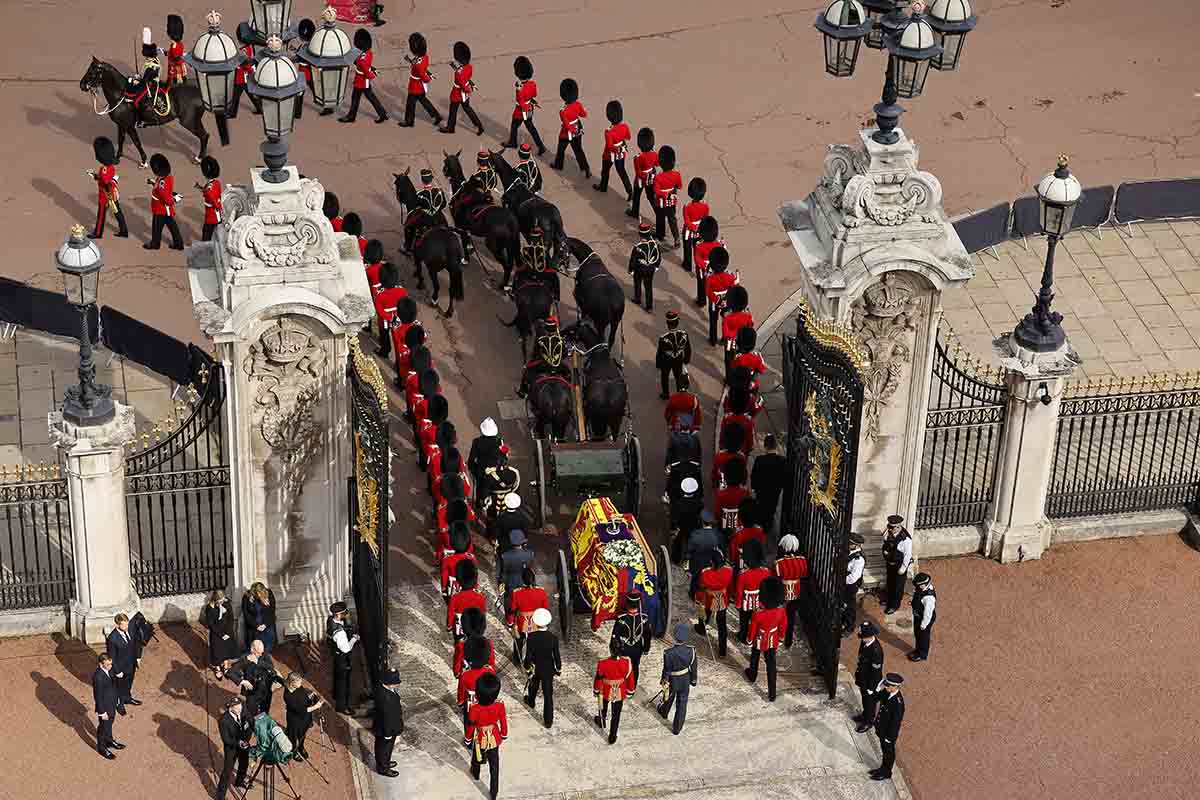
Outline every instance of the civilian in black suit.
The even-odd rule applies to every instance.
[[[250,729],[249,722],[243,718],[242,698],[236,696],[227,703],[218,725],[218,729],[224,748],[224,758],[216,794],[217,800],[225,800],[236,764],[237,773],[234,785],[244,789],[249,759],[249,749]]]
[[[403,730],[402,708],[397,688],[400,682],[399,673],[392,668],[384,671],[375,689],[375,708],[373,726],[373,731],[375,738],[375,764],[377,773],[389,777],[397,777],[399,773],[395,768],[396,763],[392,758],[396,738]]]
[[[535,611],[532,620],[535,629],[528,635],[523,663],[526,672],[531,674],[525,702],[530,708],[534,708],[539,686],[544,696],[543,715],[544,726],[549,729],[552,725],[554,712],[553,699],[553,679],[561,674],[561,659],[558,638],[547,629],[551,622],[551,613],[545,608]]]
[[[92,677],[92,684],[96,714],[98,715],[97,746],[98,752],[107,759],[112,760],[116,757],[110,749],[124,749],[125,745],[115,741],[113,737],[113,719],[117,712],[119,701],[115,678],[112,672],[112,658],[107,653],[99,655],[99,665]]]
[[[308,759],[309,755],[305,747],[306,735],[313,722],[313,713],[323,706],[324,702],[314,693],[303,686],[299,673],[293,672],[288,675],[284,697],[286,712],[286,733],[292,744],[294,756],[298,760]]]
[[[118,697],[118,713],[125,714],[125,704],[140,706],[142,702],[132,697],[132,688],[137,668],[141,658],[141,645],[129,628],[129,619],[123,612],[115,616],[116,629],[110,632],[106,642],[107,653],[112,659]]]
[[[786,457],[778,453],[778,443],[774,434],[768,434],[764,440],[764,452],[755,457],[750,477],[751,488],[755,498],[760,517],[760,521],[766,533],[771,534],[775,531],[777,506],[788,474]]]

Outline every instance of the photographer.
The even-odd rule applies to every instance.
[[[218,724],[219,733],[224,747],[224,758],[216,794],[217,800],[225,800],[236,765],[237,773],[233,786],[246,789],[245,784],[249,758],[249,724],[242,714],[242,699],[236,696],[224,705],[225,710]]]
[[[315,693],[303,687],[300,675],[293,671],[287,678],[284,699],[286,710],[286,734],[292,743],[296,760],[309,759],[305,746],[306,735],[313,722],[313,714],[325,704]]]
[[[226,670],[227,676],[240,686],[241,694],[246,697],[249,714],[253,716],[259,712],[269,713],[274,685],[283,683],[282,679],[275,670],[271,657],[265,653],[263,643],[259,640],[254,640],[251,644],[249,652]]]
[[[330,616],[327,621],[327,636],[333,663],[333,688],[335,707],[338,713],[353,715],[354,711],[350,704],[352,664],[351,654],[360,637],[354,633],[346,618],[347,604],[339,601],[330,606]]]

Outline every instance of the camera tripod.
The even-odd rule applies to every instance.
[[[263,778],[264,800],[274,800],[276,791],[275,778],[276,770],[280,774],[291,793],[283,795],[294,800],[301,800],[301,796],[291,782],[282,764],[270,762],[265,758],[260,759],[241,794],[240,800],[246,800],[248,794],[261,772],[266,768],[265,774]]]

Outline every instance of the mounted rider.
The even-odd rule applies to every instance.
[[[532,148],[527,143],[521,145],[518,151],[519,161],[515,169],[518,177],[531,192],[540,196],[543,185],[540,169],[533,157]]]
[[[492,168],[489,151],[483,148],[477,155],[477,169],[467,180],[474,180],[480,189],[485,191],[490,195],[499,189],[499,179],[496,171]]]
[[[438,225],[447,226],[444,212],[448,204],[443,190],[435,184],[433,171],[426,168],[419,171],[422,187],[416,194],[417,206],[409,214],[405,222],[403,253],[410,254],[418,231]]]
[[[554,265],[550,260],[548,248],[546,247],[544,233],[541,228],[535,226],[529,233],[527,246],[522,247],[516,271],[519,276],[523,274],[527,277],[536,280],[549,287],[555,302],[559,302],[560,296],[559,277]]]
[[[522,398],[527,397],[535,382],[542,377],[557,376],[569,382],[571,370],[565,361],[566,346],[560,331],[557,318],[549,317],[542,323],[540,332],[535,342],[533,358],[525,365],[517,394]]]
[[[160,89],[161,73],[160,50],[153,42],[152,32],[149,27],[144,27],[142,34],[142,49],[143,63],[141,76],[130,79],[125,97],[133,104],[135,110],[139,112],[148,101],[153,109],[156,104]],[[169,99],[167,107],[169,112]]]

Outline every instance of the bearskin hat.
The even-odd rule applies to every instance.
[[[256,38],[254,29],[248,21],[244,21],[239,23],[236,29],[236,37],[239,42],[244,45],[254,44]]]
[[[769,576],[761,582],[759,592],[759,600],[762,606],[769,609],[780,608],[786,601],[786,596],[784,584],[780,578],[775,576]]]
[[[731,391],[744,391],[748,393],[753,381],[753,375],[749,368],[743,366],[739,366],[731,369],[727,378],[727,383]]]
[[[728,268],[730,261],[729,253],[725,247],[721,246],[717,246],[710,252],[709,267],[713,272],[723,272]]]
[[[102,136],[94,138],[93,147],[96,160],[101,164],[111,166],[116,163],[116,153],[115,146],[111,139]]]
[[[412,350],[411,361],[412,370],[419,376],[429,370],[431,361],[431,354],[425,346],[421,345]]]
[[[436,437],[436,442],[441,448],[446,449],[457,443],[457,435],[456,426],[451,422],[447,420],[438,425]]]
[[[644,152],[648,152],[653,150],[655,146],[655,136],[653,130],[647,127],[642,127],[637,134],[637,144],[640,150]]]
[[[751,398],[749,388],[745,386],[730,386],[728,397],[729,406],[732,412],[736,414],[744,414],[749,412]]]
[[[732,459],[723,465],[722,471],[725,481],[728,486],[739,486],[745,483],[747,476],[746,462],[742,459]],[[743,431],[743,442],[744,440],[744,430],[740,424],[735,423],[729,427],[735,427]]]
[[[522,584],[526,587],[534,587],[537,583],[537,576],[531,566],[527,565],[522,569]]]
[[[316,26],[313,20],[306,18],[299,21],[297,32],[300,39],[306,43],[311,41],[316,31]]]
[[[406,324],[413,323],[417,316],[418,312],[418,307],[416,302],[412,297],[406,296],[397,301],[395,313],[400,322]],[[407,342],[408,335],[414,327],[420,327],[414,325],[405,333],[405,342],[406,346],[413,347]],[[423,336],[424,332],[422,327],[421,333]]]
[[[533,67],[531,61],[525,56],[518,56],[514,61],[514,73],[517,78],[524,81],[532,79],[533,75]]]
[[[438,425],[448,417],[448,401],[443,395],[439,394],[429,398],[427,405],[429,419]]]
[[[676,154],[674,148],[669,145],[663,145],[659,150],[659,167],[664,171],[669,171],[674,170],[676,163]]]
[[[468,501],[464,498],[448,499],[445,515],[448,523],[452,526],[456,523],[466,523],[469,516],[469,508]]]
[[[566,78],[561,81],[560,86],[560,96],[564,103],[570,104],[576,102],[579,96],[579,87],[577,81],[572,78]]]
[[[448,476],[462,472],[463,467],[461,454],[457,447],[449,447],[443,454],[441,463],[442,467],[442,474]]]
[[[362,51],[366,51],[372,49],[372,38],[370,32],[361,28],[355,32],[353,39],[354,47]]]
[[[712,242],[717,240],[719,236],[719,224],[717,220],[710,215],[702,218],[698,224],[698,231],[700,238],[706,242]]]
[[[466,520],[457,520],[449,524],[449,539],[452,549],[459,553],[466,553],[470,548],[470,532],[468,524]]]
[[[443,477],[441,488],[442,496],[449,501],[465,498],[465,485],[461,476],[456,473],[446,473]]]
[[[425,339],[425,331],[422,325],[418,323],[411,325],[405,333],[404,340],[405,345],[412,351],[423,346]],[[415,319],[416,311],[415,300],[412,306],[405,308],[405,312],[402,316],[400,303],[412,299],[406,297],[401,300],[397,307],[397,315],[403,323],[410,312]]]
[[[747,307],[749,302],[749,297],[747,289],[741,285],[733,285],[728,291],[725,297],[725,305],[728,310],[734,312],[744,311]]]
[[[440,382],[440,378],[436,370],[427,367],[420,375],[418,380],[419,392],[427,397],[431,397],[437,394]]]
[[[756,500],[752,497],[746,497],[739,503],[738,510],[738,515],[743,526],[748,527],[753,527],[756,523]]]
[[[338,197],[334,192],[326,191],[323,201],[323,212],[326,217],[331,220],[340,215],[340,202]]]
[[[753,568],[762,566],[764,562],[764,554],[762,542],[753,538],[746,541],[741,548],[741,558],[749,568]]]
[[[169,160],[163,154],[155,153],[149,158],[149,165],[154,175],[158,177],[164,177],[171,174],[171,168]]]
[[[724,566],[727,562],[726,556],[724,552],[721,548],[718,547],[711,549],[710,554],[709,563],[711,567],[716,568]]]
[[[355,236],[361,236],[363,229],[361,218],[356,212],[349,212],[343,216],[343,232]]]
[[[156,45],[153,41],[153,37],[150,28],[144,26],[143,30],[141,51],[144,58],[153,58],[158,56],[158,49]]]
[[[478,569],[476,564],[473,560],[467,559],[463,559],[456,564],[455,569],[455,577],[459,584],[464,589],[473,589],[477,585],[478,577]]]
[[[465,640],[463,652],[464,659],[472,668],[477,669],[482,667],[489,662],[491,654],[491,648],[487,640],[480,636],[470,636]]]
[[[383,261],[379,272],[380,282],[383,287],[389,289],[398,287],[400,284],[400,272],[398,267],[393,263],[389,261]]]
[[[623,121],[623,108],[621,103],[616,100],[612,100],[607,103],[605,113],[608,120],[611,124],[615,125]]]
[[[480,637],[484,636],[486,630],[487,618],[483,610],[476,607],[469,607],[462,612],[461,619],[461,626],[469,641],[471,637]]]
[[[694,177],[689,182],[687,190],[688,196],[695,201],[700,201],[705,197],[707,190],[707,185],[705,179],[698,177]]]
[[[166,30],[169,38],[174,41],[179,41],[183,39],[184,35],[184,21],[179,15],[173,14],[169,14],[166,19]]]
[[[753,351],[757,343],[757,334],[755,329],[751,326],[744,326],[738,330],[736,337],[736,346],[740,353],[747,353]]]
[[[409,36],[408,41],[409,49],[412,54],[418,57],[426,56],[427,50],[427,43],[424,37],[421,33],[414,32]]]
[[[488,706],[496,702],[501,690],[501,682],[499,676],[491,672],[486,672],[479,677],[476,683],[476,701],[478,705],[484,706]]]
[[[745,440],[745,430],[742,424],[735,422],[722,427],[720,435],[720,446],[723,451],[736,451],[740,450]]]
[[[220,166],[218,161],[212,156],[206,156],[201,160],[200,167],[201,174],[206,178],[210,180],[218,178],[220,174]]]
[[[383,243],[377,239],[370,239],[365,248],[363,256],[364,261],[370,264],[378,263],[383,260],[384,254]]]
[[[469,64],[471,60],[471,49],[465,42],[459,41],[454,43],[453,48],[453,57],[456,62],[461,65]]]

